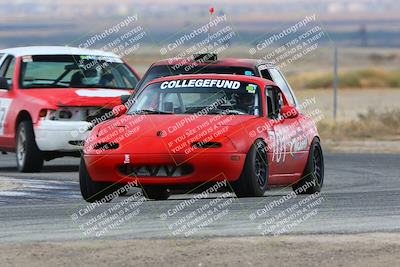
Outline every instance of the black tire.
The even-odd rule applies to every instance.
[[[42,169],[44,160],[41,152],[37,146],[35,139],[32,123],[29,121],[23,121],[19,123],[16,134],[16,158],[18,171],[23,172],[40,172]]]
[[[324,177],[324,160],[321,146],[318,138],[314,138],[311,144],[308,159],[301,179],[297,183],[292,186],[292,189],[298,194],[312,194],[321,191],[323,185]],[[300,189],[303,187],[305,190]]]
[[[142,190],[143,192],[143,194],[146,198],[156,200],[166,200],[168,199],[170,195],[170,191],[166,188],[161,186],[144,186]]]
[[[268,162],[265,143],[261,140],[256,140],[249,151],[246,157],[244,168],[239,179],[233,183],[233,189],[237,197],[259,197],[263,196],[268,187],[268,174],[269,176]]]
[[[104,198],[109,194],[113,192],[114,187],[112,183],[105,183],[92,181],[92,180],[87,170],[87,168],[84,160],[82,156],[80,163],[79,174],[80,189],[82,197],[88,202],[92,203],[96,201],[99,201]],[[112,200],[110,199],[106,199],[107,202]]]
[[[118,195],[122,196],[126,196],[128,192],[129,191],[124,191]],[[121,186],[120,187],[120,188],[124,186],[123,185]]]

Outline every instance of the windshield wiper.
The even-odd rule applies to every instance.
[[[167,112],[158,110],[151,110],[145,109],[143,110],[139,110],[134,112],[134,113],[138,113],[153,114],[175,114],[171,112]]]

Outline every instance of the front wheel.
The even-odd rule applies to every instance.
[[[79,178],[81,195],[87,202],[91,203],[102,200],[104,198],[107,203],[113,199],[111,198],[107,199],[106,196],[112,193],[113,185],[112,183],[100,182],[96,182],[92,180],[88,172],[88,171],[84,160],[82,156],[79,169]]]
[[[266,150],[266,144],[261,140],[256,140],[249,151],[246,157],[244,168],[241,175],[239,179],[233,183],[233,189],[235,193],[238,197],[259,197],[263,196],[268,186],[268,179],[269,173],[268,166],[268,162]]]
[[[298,194],[312,194],[321,191],[323,185],[324,177],[324,160],[321,146],[319,140],[315,137],[311,144],[308,159],[301,179],[297,183],[292,186],[293,190]]]
[[[18,171],[23,172],[40,172],[42,169],[44,160],[43,159],[42,154],[36,144],[32,124],[30,121],[21,121],[18,126],[16,136],[16,155],[17,165]]]

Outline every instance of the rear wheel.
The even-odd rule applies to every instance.
[[[252,146],[246,157],[244,168],[240,177],[239,180],[233,183],[233,187],[235,194],[239,197],[258,197],[263,196],[268,186],[268,177],[269,173],[268,166],[268,162],[265,143],[261,140],[257,140]]]
[[[169,198],[170,194],[169,190],[167,188],[160,186],[144,186],[142,191],[143,191],[144,196],[149,199],[160,200],[166,200]]]
[[[312,194],[321,191],[323,185],[324,177],[324,160],[321,146],[319,141],[316,137],[311,144],[308,158],[306,166],[301,179],[292,187],[295,192],[299,194]]]
[[[85,201],[92,203],[92,202],[99,201],[107,195],[112,193],[114,187],[112,183],[108,183],[96,182],[92,180],[88,172],[83,156],[81,159],[79,171],[79,178],[81,194]],[[105,200],[109,201],[113,199],[111,199]]]
[[[40,172],[43,167],[43,157],[41,152],[38,148],[36,144],[32,124],[30,121],[21,121],[18,126],[16,136],[16,155],[17,165],[18,171],[23,172]]]

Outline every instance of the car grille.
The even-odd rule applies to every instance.
[[[123,175],[135,177],[178,177],[188,175],[193,172],[193,168],[191,165],[185,164],[177,166],[178,165],[135,165],[125,164],[120,166],[119,170]]]

